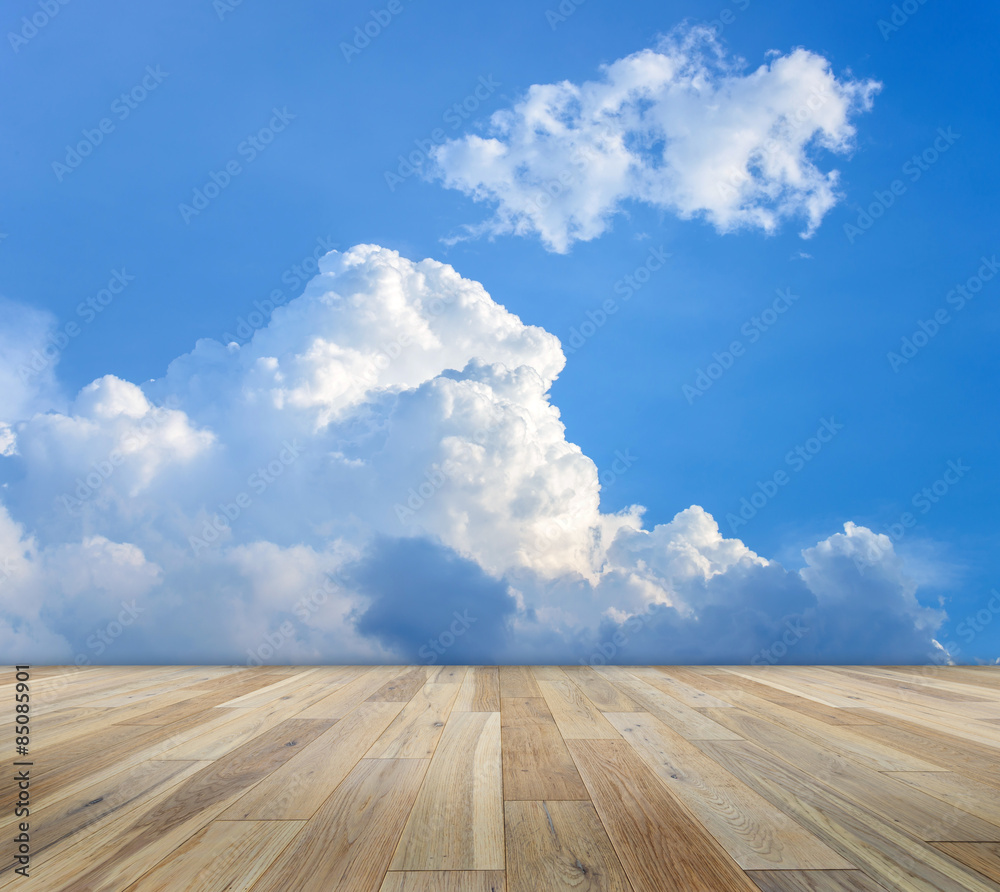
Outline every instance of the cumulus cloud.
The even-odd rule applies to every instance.
[[[567,436],[549,389],[566,362],[557,338],[510,313],[477,284],[436,260],[410,261],[392,250],[365,245],[321,258],[318,276],[244,346],[204,340],[142,387],[109,375],[86,386],[64,409],[38,412],[24,402],[8,416],[12,447],[0,461],[0,643],[19,659],[193,662],[567,661],[869,661],[920,662],[935,655],[933,635],[943,616],[918,604],[915,586],[889,541],[853,524],[803,553],[804,569],[790,570],[723,536],[711,515],[694,505],[668,523],[646,528],[641,505],[612,514],[601,511],[598,469]]]
[[[547,249],[564,254],[575,241],[588,241],[602,235],[630,202],[641,202],[685,218],[701,217],[721,232],[750,227],[772,233],[786,219],[802,220],[804,237],[812,234],[838,198],[838,171],[820,169],[825,153],[849,153],[856,131],[851,119],[871,106],[878,82],[836,76],[824,56],[800,48],[784,55],[772,51],[770,61],[750,71],[743,60],[729,56],[708,28],[686,27],[674,30],[658,44],[601,67],[600,78],[580,84],[567,81],[531,86],[521,101],[492,115],[483,135],[470,134],[435,148],[433,177],[477,200],[495,205],[495,214],[480,225],[467,227],[464,235],[537,234]]]

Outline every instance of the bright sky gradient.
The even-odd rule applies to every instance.
[[[996,150],[999,140],[996,4],[892,4],[587,2],[262,4],[252,0],[186,0],[164,5],[18,2],[0,16],[0,452],[0,650],[13,661],[323,661],[576,662],[623,636],[611,659],[642,662],[785,660],[850,662],[997,661],[1000,656],[1000,493],[997,340],[1000,335]],[[75,516],[59,501],[125,436],[129,457]],[[201,523],[245,490],[255,504],[207,556],[189,543]],[[413,518],[399,515],[407,492],[465,442],[462,463]],[[255,494],[247,470],[277,459],[288,478]],[[468,610],[477,619],[442,653],[422,651]],[[323,281],[268,326],[270,304],[298,298],[326,252]],[[27,377],[19,371],[45,343],[66,344]],[[332,575],[323,604],[301,606]]]

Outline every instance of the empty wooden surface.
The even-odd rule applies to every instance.
[[[13,873],[14,787],[9,779],[2,788],[0,889],[56,892],[630,892],[1000,892],[1000,670],[987,667],[555,667],[422,666],[174,667],[38,667],[33,669],[31,869],[27,879]],[[13,671],[8,669],[0,687],[10,694]]]

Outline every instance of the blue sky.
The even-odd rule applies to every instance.
[[[788,2],[564,3],[560,21],[556,2],[382,4],[382,32],[347,59],[343,48],[372,20],[371,3],[269,5],[183,0],[168,6],[66,4],[41,27],[24,26],[45,4],[16,2],[3,12],[0,69],[5,126],[0,141],[0,296],[50,314],[48,326],[81,325],[59,356],[47,409],[63,413],[78,390],[104,375],[139,384],[159,378],[202,337],[220,340],[277,288],[284,303],[300,294],[307,278],[293,269],[317,250],[375,243],[414,261],[432,257],[485,287],[497,305],[560,338],[569,359],[549,392],[566,432],[603,475],[599,509],[608,515],[641,503],[649,530],[695,504],[713,516],[723,534],[794,573],[807,564],[801,553],[853,523],[889,537],[921,604],[948,613],[934,637],[959,660],[992,662],[1000,656],[1000,565],[996,342],[999,276],[963,305],[952,289],[981,274],[1000,251],[996,214],[996,7],[966,3],[960,13],[936,0],[894,19],[890,2],[805,5]],[[781,218],[772,234],[747,226],[725,232],[702,212],[688,215],[626,196],[600,235],[553,252],[535,232],[452,239],[496,208],[428,174],[386,183],[405,156],[440,129],[450,141],[487,132],[489,115],[517,104],[531,85],[593,81],[602,66],[652,46],[673,28],[714,22],[719,43],[750,70],[801,47],[824,58],[840,82],[878,81],[869,109],[850,114],[851,147],[837,152],[811,146],[808,155],[822,172],[837,170],[836,201],[807,240],[800,217]],[[30,490],[29,451],[20,447],[0,468],[13,521],[44,550],[98,534],[115,544],[132,540],[121,517],[106,528],[53,522]],[[94,654],[64,623],[70,601],[56,600],[25,647]],[[422,531],[451,549],[444,562],[476,559],[492,581],[501,577],[521,592],[557,584],[518,580],[518,573],[429,527]],[[303,629],[288,659],[359,653]],[[76,307],[106,286],[118,270],[135,277],[101,312],[81,316]],[[232,160],[240,169],[197,216],[182,210]],[[685,389],[735,342],[743,351],[697,398]],[[876,637],[863,651],[815,649],[814,656],[878,662],[893,643]],[[936,332],[904,364],[888,357],[941,310]],[[669,255],[626,302],[615,286],[646,265],[653,251]],[[611,300],[616,311],[571,353],[571,334]],[[290,607],[246,621],[246,640],[260,641]],[[836,434],[805,462],[788,458],[832,421]],[[101,130],[100,144],[70,170],[66,150]],[[107,606],[84,611],[85,592],[73,602],[88,629],[110,621]],[[769,491],[777,473],[784,480],[748,520],[739,516],[742,500]],[[546,634],[533,632],[508,658],[544,653]],[[124,658],[146,646],[140,632],[106,658]],[[212,409],[186,409],[194,427],[212,428]],[[404,576],[408,551],[380,541],[374,552],[398,554]],[[21,318],[8,305],[7,336],[16,342]],[[177,658],[214,654],[193,644],[177,647]],[[500,596],[497,622],[520,623]],[[387,660],[398,629],[371,655]],[[169,586],[171,569],[142,546]],[[231,654],[243,655],[244,633],[234,633]],[[859,214],[892,202],[871,224]],[[793,295],[772,315],[778,291]],[[153,402],[170,388],[145,388]],[[243,543],[268,538],[264,525]],[[375,610],[358,627],[370,634]]]

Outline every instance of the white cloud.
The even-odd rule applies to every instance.
[[[870,107],[879,83],[835,76],[827,59],[799,47],[748,72],[742,59],[729,57],[708,28],[677,28],[654,49],[642,50],[601,68],[601,78],[578,85],[568,81],[532,86],[514,107],[493,113],[483,136],[472,134],[445,143],[432,152],[436,175],[448,187],[497,207],[491,219],[466,229],[466,235],[537,234],[548,250],[565,253],[575,241],[587,241],[602,235],[631,202],[642,202],[685,218],[702,217],[723,233],[746,227],[772,232],[786,219],[803,219],[803,236],[811,235],[837,200],[838,171],[820,169],[823,152],[848,153],[856,133],[851,118]]]
[[[86,386],[65,410],[11,418],[17,451],[1,459],[0,547],[8,562],[0,580],[0,642],[23,660],[52,661],[82,654],[107,661],[316,662],[422,660],[456,622],[465,624],[447,659],[570,661],[589,658],[618,631],[631,628],[629,659],[686,660],[752,659],[787,634],[787,623],[805,623],[789,659],[893,656],[898,663],[928,659],[941,614],[920,607],[906,568],[889,543],[854,525],[807,550],[802,572],[789,571],[721,534],[713,517],[694,505],[669,522],[645,530],[641,505],[615,514],[601,513],[597,467],[567,436],[548,391],[565,363],[557,338],[509,313],[479,286],[432,259],[415,263],[374,245],[326,255],[304,295],[285,306],[243,347],[205,340],[171,364],[165,376],[140,387],[109,375]],[[124,624],[123,605],[135,603],[135,621]],[[113,639],[98,656],[100,634]]]

